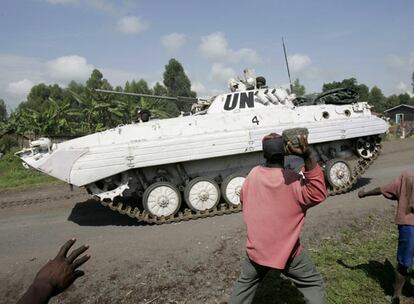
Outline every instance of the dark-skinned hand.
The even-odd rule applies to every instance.
[[[80,256],[90,247],[88,245],[84,245],[74,250],[68,255],[68,250],[72,247],[76,240],[75,239],[71,239],[62,246],[56,257],[48,262],[37,274],[34,281],[34,284],[41,284],[50,289],[51,294],[54,296],[64,291],[78,278],[84,275],[84,272],[77,269],[91,258],[89,255]]]
[[[297,146],[293,145],[291,141],[288,142],[288,150],[291,154],[299,156],[305,158],[305,157],[309,157],[311,152],[309,146],[307,138],[307,135],[298,135],[298,139],[299,145]]]

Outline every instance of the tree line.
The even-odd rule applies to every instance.
[[[162,99],[148,98],[143,98],[96,92],[96,89],[114,90],[120,92],[136,93],[174,97],[178,96],[189,97],[196,97],[196,93],[191,90],[191,83],[182,66],[177,60],[171,59],[165,67],[165,71],[163,75],[163,84],[157,83],[151,88],[144,79],[127,81],[123,87],[119,86],[113,87],[98,69],[94,69],[85,84],[72,81],[65,89],[56,84],[48,85],[41,83],[33,86],[25,101],[19,104],[17,108],[8,116],[4,100],[0,100],[0,129],[21,134],[31,133],[34,137],[43,136],[77,136],[97,132],[123,124],[127,124],[137,119],[138,110],[149,110],[153,116],[164,118],[178,116],[181,111],[188,111],[191,105],[170,102]]]
[[[401,104],[405,104],[409,105],[414,106],[414,71],[412,74],[412,89],[413,97],[408,94],[409,93],[396,94],[386,97],[378,86],[373,86],[370,90],[367,85],[359,83],[356,78],[345,79],[339,82],[333,81],[335,82],[327,83],[323,84],[322,89],[322,93],[333,89],[340,88],[351,88],[359,94],[359,101],[366,101],[372,106],[373,106],[372,110],[377,113],[383,113],[387,109],[394,107]],[[297,78],[292,85],[293,91],[297,96],[304,96],[306,92],[305,88],[300,82]]]
[[[151,88],[144,79],[127,81],[123,87],[119,86],[113,87],[98,69],[93,70],[90,77],[84,84],[73,81],[64,89],[58,85],[47,85],[43,83],[33,86],[25,101],[19,104],[16,110],[8,115],[4,100],[0,99],[0,130],[23,134],[31,133],[34,137],[43,136],[77,136],[97,132],[123,124],[131,123],[136,119],[138,110],[149,110],[154,117],[165,118],[178,116],[181,111],[188,111],[190,105],[171,102],[160,99],[142,98],[95,92],[96,89],[102,89],[133,93],[149,94],[174,97],[178,96],[189,97],[196,97],[196,93],[191,90],[191,83],[180,62],[172,58],[165,67],[163,78],[163,84],[157,83]],[[361,101],[368,101],[373,107],[373,111],[381,113],[386,109],[401,104],[414,105],[414,98],[407,93],[385,97],[380,88],[375,86],[370,89],[364,84],[360,84],[354,77],[337,82],[325,83],[322,87],[322,92],[341,87],[348,87],[359,93]],[[300,96],[305,95],[306,89],[297,78],[293,84],[293,92]],[[411,79],[414,91],[414,71]]]

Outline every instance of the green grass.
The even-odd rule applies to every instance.
[[[313,260],[325,278],[328,303],[389,303],[386,297],[392,294],[394,277],[393,266],[396,260],[397,236],[397,227],[389,217],[372,216],[362,221],[362,220],[343,231],[339,239],[326,241],[321,241],[310,246]]]
[[[370,303],[377,304],[388,303],[393,290],[394,268],[396,258],[397,238],[398,232],[391,215],[384,216],[374,215],[357,221],[332,238],[324,240],[312,241],[307,246],[314,262],[324,278],[327,295],[327,303],[338,303],[351,304]],[[301,296],[288,280],[283,278],[276,272],[270,272],[266,277],[257,292],[254,303],[304,303]],[[404,286],[403,295],[410,297],[414,297],[414,286],[409,282]]]
[[[29,170],[24,168],[20,159],[14,155],[14,151],[9,153],[0,158],[0,191],[5,190],[20,188],[24,188],[32,186],[56,183],[60,182],[54,178],[32,169]]]

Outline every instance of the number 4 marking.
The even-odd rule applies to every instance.
[[[257,117],[258,116],[254,116],[252,119],[252,123],[257,123],[255,124],[259,125],[259,121]]]

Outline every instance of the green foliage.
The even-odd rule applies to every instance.
[[[19,188],[37,185],[55,183],[59,181],[52,177],[46,175],[38,171],[25,169],[22,165],[20,159],[13,154],[18,150],[12,150],[11,152],[6,154],[0,158],[0,190],[5,190],[15,188]]]
[[[16,139],[9,135],[4,135],[4,136],[0,138],[0,153],[4,153],[3,154],[10,152],[11,149],[18,146]]]
[[[411,97],[409,94],[405,93],[397,95],[392,95],[386,98],[379,87],[375,86],[369,91],[368,87],[364,84],[358,84],[358,82],[354,77],[349,79],[345,79],[340,82],[335,82],[324,84],[322,89],[324,92],[328,90],[343,87],[351,88],[352,89],[359,93],[361,101],[368,101],[371,106],[372,104],[374,112],[382,112],[385,110],[396,106],[402,104],[414,105],[414,97]],[[413,75],[414,78],[414,72]]]
[[[143,97],[139,98],[132,96],[124,96],[119,98],[119,104],[123,109],[124,113],[128,113],[128,123],[136,119],[138,111],[146,110],[150,111],[153,117],[166,118],[177,116],[180,114],[177,105],[173,102],[160,99]],[[167,96],[168,92],[167,88],[166,88],[157,82],[152,90],[150,89],[146,81],[142,79],[138,81],[126,82],[124,91],[127,92],[163,96]]]
[[[149,87],[147,82],[143,79],[142,79],[138,81],[133,80],[129,85],[128,81],[125,86],[125,92],[139,93],[142,94],[153,94],[152,90]]]
[[[170,114],[170,117],[174,117],[179,115],[180,111],[176,103],[164,100],[156,100],[157,103],[160,110],[162,111]],[[154,86],[153,89],[154,95],[163,96],[168,96],[168,91],[166,87],[157,82]]]
[[[4,100],[2,99],[0,99],[0,122],[3,122],[7,120],[8,116],[6,105]]]
[[[411,98],[409,94],[408,93],[404,93],[399,95],[398,96],[399,100],[399,104],[410,104],[411,100]]]
[[[30,133],[35,137],[61,135],[82,135],[112,128],[120,124],[128,124],[136,120],[139,110],[149,110],[154,117],[164,118],[178,116],[181,111],[188,111],[192,105],[188,103],[177,103],[155,98],[141,98],[96,92],[95,89],[102,89],[113,90],[111,85],[99,70],[95,69],[84,85],[71,80],[67,88],[61,88],[58,84],[48,85],[41,83],[33,86],[25,101],[20,104],[16,110],[8,115],[4,101],[0,98],[0,130],[14,131],[21,134]],[[124,87],[118,86],[114,89],[119,92],[129,92],[163,96],[171,96],[196,97],[196,93],[191,90],[191,82],[185,73],[182,64],[175,59],[171,59],[165,67],[163,85],[157,82],[152,89],[144,79],[127,81]],[[375,86],[369,91],[367,85],[359,84],[354,77],[337,82],[328,83],[323,85],[323,91],[341,87],[348,87],[357,91],[360,95],[362,101],[366,100],[375,107],[373,111],[380,112],[402,103],[414,105],[414,98],[407,94],[393,95],[389,97],[385,97],[379,88]],[[305,88],[297,78],[293,86],[293,90],[299,97],[305,93]]]
[[[181,64],[175,59],[173,57],[165,67],[165,71],[163,75],[164,80],[164,84],[168,91],[168,96],[172,96],[174,97],[178,96],[187,97],[196,97],[196,93],[193,91],[191,91],[191,83],[189,79],[185,73],[183,68]],[[179,110],[189,110],[190,105],[186,103],[178,104]]]
[[[166,96],[168,95],[168,91],[166,87],[162,85],[158,82],[154,85],[153,90],[154,95],[162,96]]]
[[[413,81],[411,82],[412,88],[412,92],[414,95],[414,71],[413,71],[411,79]]]
[[[370,92],[368,100],[369,104],[373,106],[374,108],[372,109],[376,112],[383,112],[387,107],[386,99],[381,90],[381,89],[376,86],[373,86]]]
[[[350,79],[345,79],[340,82],[335,82],[323,84],[322,91],[325,92],[329,90],[335,89],[338,88],[350,88],[354,90],[359,94],[361,102],[362,101],[367,101],[369,97],[369,88],[364,84],[358,84],[358,81],[354,78],[348,78]]]
[[[301,96],[305,95],[306,90],[304,85],[300,84],[300,82],[298,78],[296,78],[293,84],[292,89],[293,93],[297,95],[295,96]]]

